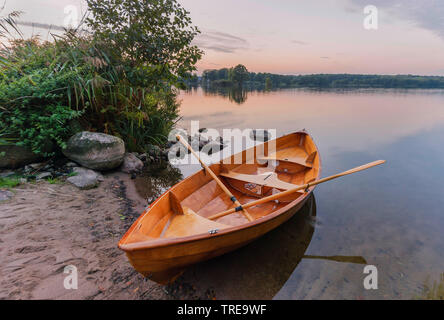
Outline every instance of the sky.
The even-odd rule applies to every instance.
[[[202,33],[193,42],[205,51],[205,55],[198,64],[198,71],[234,66],[240,63],[245,65],[249,71],[288,74],[339,73],[444,75],[444,1],[439,0],[240,0],[178,0],[189,12],[194,24],[198,26]],[[60,26],[66,22],[73,6],[78,9],[79,15],[87,9],[83,0],[7,0],[2,15],[13,10],[23,11],[21,21]],[[364,12],[364,8],[369,5],[375,6],[378,14],[378,29],[364,29],[364,21],[369,14]],[[26,34],[38,33],[45,39],[48,35],[48,31],[41,28],[22,26]]]

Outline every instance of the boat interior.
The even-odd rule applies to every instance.
[[[230,214],[213,220],[208,218],[229,209],[236,207],[232,200],[209,174],[204,169],[182,181],[168,191],[160,198],[140,217],[122,240],[123,244],[142,242],[162,238],[172,238],[185,237],[199,234],[216,232],[225,228],[244,225],[268,215],[284,207],[289,203],[304,195],[304,190],[299,191],[285,197],[246,209],[250,217],[241,211]],[[318,179],[320,167],[320,161],[318,151],[310,136],[303,132],[296,132],[270,141],[227,158],[216,164],[209,166],[212,170],[242,205],[247,203]]]

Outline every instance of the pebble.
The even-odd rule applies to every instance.
[[[14,195],[11,191],[7,190],[0,190],[0,201],[4,201],[8,200]]]
[[[49,172],[41,172],[43,173],[39,173],[36,177],[36,180],[41,180],[47,178],[52,177],[52,174]]]

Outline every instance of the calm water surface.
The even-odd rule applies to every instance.
[[[312,201],[291,221],[250,245],[235,252],[190,268],[178,281],[183,284],[190,284],[196,292],[213,292],[216,298],[285,299],[407,299],[443,296],[444,245],[444,90],[382,90],[320,91],[293,89],[270,92],[255,92],[236,94],[206,93],[199,89],[181,93],[181,124],[185,126],[192,120],[199,120],[201,127],[222,128],[253,128],[276,129],[279,136],[305,127],[312,135],[320,150],[324,177],[378,159],[387,159],[387,165],[321,185],[315,191]],[[378,267],[378,290],[365,290],[363,270],[366,263]],[[201,168],[194,166],[179,167],[184,177]]]

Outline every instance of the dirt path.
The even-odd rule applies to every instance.
[[[126,175],[115,173],[107,176],[98,188],[82,192],[70,184],[50,184],[46,182],[25,185],[14,189],[15,194],[13,198],[0,204],[0,299],[165,299],[169,298],[163,287],[153,282],[146,280],[131,268],[124,253],[117,248],[117,242],[129,226],[143,210],[145,204],[143,199],[135,197],[134,187]],[[65,290],[63,283],[66,276],[63,272],[66,265],[74,265],[78,271],[78,290]],[[131,194],[134,199],[128,199],[127,194]]]

